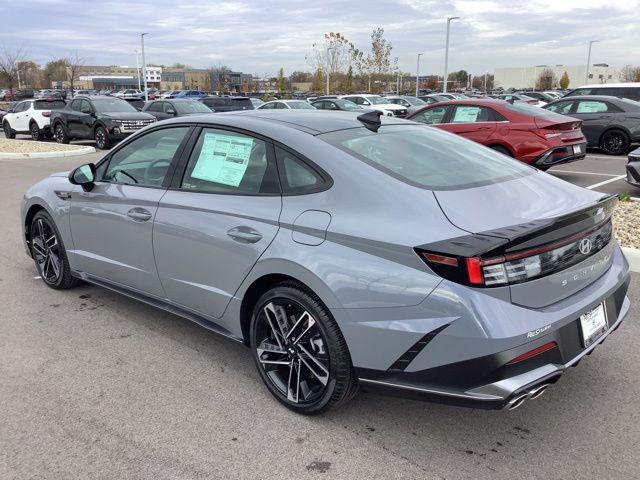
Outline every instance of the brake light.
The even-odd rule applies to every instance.
[[[43,111],[42,114],[42,116],[47,118],[50,117],[50,112],[46,111]]]
[[[556,347],[557,347],[557,342],[553,341],[540,346],[533,349],[521,355],[516,357],[508,362],[506,364],[514,364],[533,357],[543,353]]]

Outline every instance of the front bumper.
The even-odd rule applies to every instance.
[[[549,167],[561,164],[577,161],[585,158],[586,152],[587,142],[577,144],[555,147],[547,151],[532,163],[535,167]],[[575,147],[579,147],[579,153],[575,151]]]
[[[596,300],[592,307],[604,301],[608,322],[608,330],[592,344],[585,348],[582,344],[578,314],[574,320],[550,332],[522,345],[492,354],[427,369],[414,371],[389,370],[375,370],[364,368],[356,368],[356,372],[363,390],[371,391],[453,405],[487,409],[515,408],[529,398],[535,398],[549,385],[556,382],[569,367],[577,365],[584,356],[588,355],[614,331],[619,327],[628,312],[630,303],[626,295],[629,283],[629,275],[603,299]],[[512,359],[550,342],[555,342],[558,346],[520,362],[509,364]]]
[[[628,158],[628,162],[626,166],[626,181],[631,185],[636,187],[640,187],[640,148],[639,148],[629,154]]]

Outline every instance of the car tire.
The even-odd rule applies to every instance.
[[[51,288],[59,290],[72,288],[80,284],[81,280],[72,275],[62,238],[52,218],[45,210],[40,210],[33,218],[29,227],[29,242],[32,256],[39,274],[45,284]]]
[[[3,126],[4,134],[7,139],[14,139],[16,135],[15,130],[11,129],[10,125],[8,121],[4,121]]]
[[[344,404],[357,393],[358,387],[347,345],[334,318],[316,295],[297,283],[287,282],[276,285],[263,294],[256,303],[251,317],[250,334],[250,345],[255,364],[266,386],[273,396],[290,410],[306,415],[317,415]]]
[[[498,145],[493,145],[488,148],[490,148],[495,151],[496,151],[505,155],[513,158],[513,156],[510,151],[506,148],[502,146]]]
[[[68,144],[70,140],[62,124],[60,123],[56,123],[53,130],[53,135],[57,143],[62,144]]]
[[[43,131],[41,130],[36,122],[32,122],[30,125],[30,132],[31,136],[34,141],[40,141],[43,139],[44,135]]]
[[[98,149],[103,150],[109,149],[111,146],[111,142],[108,135],[106,130],[102,126],[98,126],[95,130],[94,135],[95,142]]]
[[[631,142],[629,137],[623,130],[613,129],[605,132],[600,139],[600,148],[605,154],[612,155],[626,155],[630,152]]]

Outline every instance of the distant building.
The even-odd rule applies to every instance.
[[[138,77],[141,72],[142,68],[131,67],[125,66],[83,66],[80,70],[80,74],[78,83],[79,88],[95,89],[138,88]],[[162,67],[150,65],[148,65],[145,72],[148,88],[156,88],[160,87],[162,80]],[[143,86],[144,80],[140,77],[140,85]]]
[[[539,65],[531,67],[520,67],[496,68],[494,74],[494,88],[513,89],[528,89],[535,88],[536,82],[542,72],[548,69],[554,72],[558,82],[566,71],[570,80],[569,88],[574,88],[585,84],[585,65]],[[617,69],[606,64],[595,64],[590,67],[589,79],[587,83],[591,84],[612,83],[620,82],[620,73]]]

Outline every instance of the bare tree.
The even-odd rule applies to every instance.
[[[553,70],[549,69],[544,69],[539,75],[535,83],[535,88],[538,90],[550,90],[556,88],[558,81],[557,77]]]
[[[79,79],[82,68],[86,65],[86,59],[80,56],[76,50],[64,59],[66,63],[67,73],[67,79],[70,85],[70,88],[73,93],[74,90],[74,85],[75,81]]]
[[[331,32],[324,35],[324,41],[322,42],[313,44],[311,52],[306,57],[307,61],[311,67],[315,70],[319,69],[326,72],[328,68],[330,74],[334,74],[340,72],[344,72],[350,64],[352,57],[352,53],[355,49],[354,45],[340,33]]]
[[[18,83],[19,75],[19,65],[25,58],[26,52],[21,47],[16,49],[11,49],[5,46],[4,46],[0,52],[0,81],[4,80],[4,83],[11,89]]]

